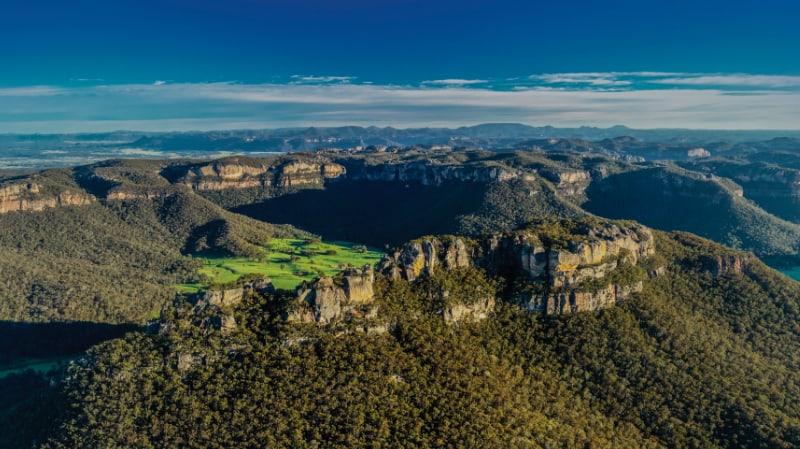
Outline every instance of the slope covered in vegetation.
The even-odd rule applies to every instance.
[[[614,175],[592,185],[587,190],[588,201],[582,205],[587,210],[603,217],[634,219],[657,229],[688,231],[733,247],[754,252],[761,257],[767,258],[796,256],[800,250],[800,225],[775,217],[742,196],[740,188],[727,179],[703,176],[697,173],[670,167],[658,167],[642,170],[637,170]]]
[[[50,418],[60,423],[44,447],[414,447],[480,446],[485,447],[780,448],[800,445],[800,380],[794,375],[800,363],[800,286],[748,256],[685,233],[656,234],[655,264],[665,266],[644,282],[644,289],[614,308],[554,317],[528,312],[503,287],[503,283],[476,269],[441,270],[412,282],[378,276],[374,287],[380,322],[389,324],[387,332],[363,333],[359,319],[320,325],[286,323],[283,314],[291,298],[253,294],[229,311],[235,319],[235,328],[213,326],[215,309],[180,303],[164,317],[170,329],[157,335],[135,334],[95,347],[83,363],[73,367],[60,400],[69,405],[68,413]],[[500,300],[494,313],[482,321],[447,325],[441,314],[441,305],[459,298],[482,297],[489,292]]]

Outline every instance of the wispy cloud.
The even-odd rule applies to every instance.
[[[575,84],[573,85],[583,84],[593,86],[624,86],[631,85],[633,81],[623,80],[619,79],[619,75],[615,73],[560,73],[554,74],[533,75],[528,78],[548,84]]]
[[[486,122],[509,121],[538,125],[571,126],[608,126],[619,124],[643,128],[796,129],[800,126],[800,77],[761,75],[728,75],[651,72],[539,74],[515,79],[485,80],[453,79],[426,81],[414,86],[397,86],[358,82],[352,77],[326,76],[296,76],[286,82],[261,84],[156,82],[151,84],[12,87],[0,89],[0,132],[78,132],[129,129],[154,131],[259,128],[298,126],[335,126],[349,124],[404,127],[419,126],[459,126]]]
[[[12,87],[0,88],[0,97],[39,97],[55,95],[69,91],[64,88],[48,86],[28,86],[26,87]]]
[[[439,80],[427,80],[420,83],[423,85],[448,86],[459,86],[470,85],[483,84],[488,83],[488,80],[476,79],[441,79]]]
[[[650,81],[654,83],[687,86],[706,86],[729,87],[746,87],[775,88],[800,87],[800,76],[766,75],[734,74],[728,74],[724,75],[692,75],[680,77],[668,77]]]
[[[303,75],[292,75],[291,78],[293,84],[314,84],[337,83],[348,83],[357,79],[357,77],[351,76],[325,76]]]

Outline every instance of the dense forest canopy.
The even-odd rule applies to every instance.
[[[0,447],[523,447],[784,448],[800,446],[800,385],[795,374],[800,366],[800,285],[762,264],[759,256],[792,263],[800,248],[800,225],[779,200],[792,195],[794,170],[789,163],[778,172],[756,162],[707,159],[678,164],[613,158],[579,142],[557,142],[569,148],[493,152],[412,148],[381,151],[304,153],[270,158],[231,157],[219,160],[114,161],[2,178],[0,224],[0,330],[4,337],[0,362],[70,355],[47,378],[32,371],[0,377]],[[388,252],[384,261],[372,267],[341,267],[345,271],[303,283],[295,290],[278,289],[254,275],[216,287],[237,292],[176,295],[176,284],[203,285],[200,258],[263,260],[268,241],[278,238],[319,240],[320,236],[375,245]],[[636,219],[654,228],[683,230],[664,234],[630,222],[609,222],[597,215]],[[60,341],[53,352],[40,350],[47,339]],[[691,231],[737,248],[733,249],[682,231]]]
[[[630,300],[607,310],[555,317],[529,313],[500,291],[501,285],[481,271],[447,272],[413,282],[380,278],[375,287],[382,321],[392,323],[387,333],[365,335],[357,321],[332,323],[328,326],[287,324],[281,312],[290,299],[277,295],[252,295],[231,311],[238,326],[230,333],[207,325],[215,311],[180,302],[164,317],[174,329],[162,335],[133,334],[95,347],[82,362],[71,367],[64,395],[54,399],[70,405],[45,447],[444,447],[470,446],[561,447],[779,448],[800,445],[798,363],[798,328],[800,287],[752,258],[742,272],[711,273],[706,264],[722,250],[718,245],[683,234],[659,234],[657,243],[669,270],[647,281],[645,289]],[[492,316],[479,322],[447,325],[441,316],[441,301],[480,296],[493,291],[501,300]]]

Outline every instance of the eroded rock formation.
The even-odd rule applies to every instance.
[[[320,277],[308,283],[301,284],[296,291],[297,298],[295,303],[287,313],[286,317],[288,321],[299,322],[315,322],[321,324],[326,324],[350,314],[356,316],[366,318],[373,318],[377,311],[372,305],[374,298],[374,270],[368,265],[361,269],[353,269],[347,270],[337,277]]]
[[[702,258],[703,268],[715,276],[717,276],[728,273],[738,274],[743,273],[746,268],[750,257],[741,255],[717,255],[713,257],[708,256]]]
[[[584,292],[584,291],[569,290],[564,292],[558,293],[534,294],[526,301],[527,310],[543,313],[549,315],[559,315],[585,311],[598,310],[608,308],[628,298],[631,294],[641,292],[644,286],[641,280],[628,285],[621,285],[614,283],[609,284],[605,287],[597,290]]]
[[[654,239],[651,231],[642,225],[598,220],[585,220],[576,222],[548,224],[517,232],[492,236],[481,242],[468,242],[460,238],[427,238],[412,242],[382,261],[379,268],[387,276],[413,281],[422,276],[433,276],[437,270],[472,266],[484,269],[490,273],[513,277],[519,276],[543,286],[545,292],[525,299],[528,309],[550,314],[556,314],[605,308],[627,298],[630,293],[642,290],[642,283],[637,281],[630,285],[611,283],[592,291],[581,291],[579,287],[588,280],[602,280],[622,265],[634,265],[655,253]]]
[[[283,160],[264,160],[260,163],[243,163],[236,159],[224,159],[204,164],[187,167],[181,178],[181,183],[197,191],[216,191],[228,189],[267,187],[298,188],[323,185],[325,180],[337,178],[346,174],[345,166],[325,161]]]
[[[545,170],[540,170],[542,176],[551,181],[555,186],[557,191],[564,196],[572,196],[583,195],[586,189],[592,181],[592,177],[590,172],[582,170],[560,170],[549,168]]]
[[[400,251],[382,261],[379,270],[395,279],[402,278],[412,282],[422,274],[433,275],[437,268],[449,269],[472,266],[474,254],[472,245],[465,243],[463,238],[431,238],[409,243]]]
[[[63,206],[76,206],[89,204],[97,200],[94,196],[80,192],[65,190],[58,192],[45,192],[38,183],[29,182],[18,184],[8,184],[0,187],[0,213],[5,213],[19,211],[41,211],[48,208]]]
[[[486,297],[477,300],[470,304],[460,303],[449,305],[443,309],[442,314],[445,323],[450,324],[456,324],[462,322],[471,322],[480,321],[487,318],[495,309],[496,301],[494,297]]]

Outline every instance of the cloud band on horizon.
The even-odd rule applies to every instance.
[[[377,85],[347,76],[295,76],[285,82],[264,84],[155,82],[148,84],[11,87],[0,89],[0,133],[28,133],[97,132],[117,130],[168,131],[351,125],[408,127],[431,126],[451,127],[490,122],[513,122],[564,127],[587,126],[606,127],[621,124],[636,128],[772,129],[790,130],[800,128],[800,77],[739,74],[700,74],[657,72],[610,72],[547,74],[510,79],[469,80],[465,79],[427,80],[415,85]]]

